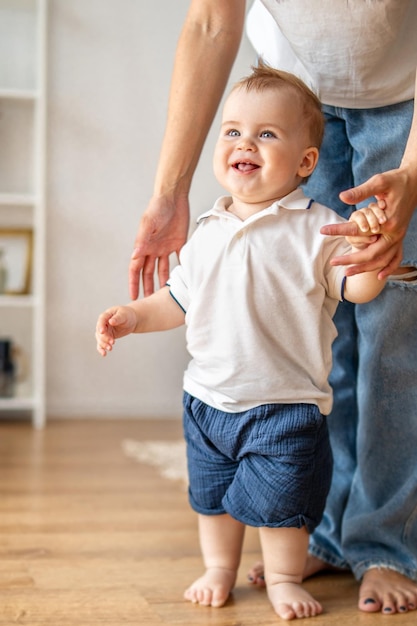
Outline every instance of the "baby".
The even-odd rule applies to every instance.
[[[366,302],[376,297],[385,286],[374,271],[345,277],[343,267],[332,265],[332,257],[347,254],[374,241],[387,218],[377,203],[354,213],[350,219],[358,224],[363,237],[325,237],[319,233],[322,225],[343,221],[335,212],[305,196],[299,185],[311,175],[317,163],[324,125],[319,101],[311,91],[293,75],[260,65],[246,78],[235,85],[225,103],[221,128],[214,155],[214,173],[228,193],[198,219],[198,227],[180,253],[180,264],[174,269],[166,286],[150,296],[127,305],[111,307],[99,316],[96,329],[97,349],[103,357],[113,348],[115,340],[128,334],[167,330],[186,323],[187,347],[192,359],[184,375],[184,430],[187,447],[190,504],[197,513],[205,572],[184,593],[185,600],[217,608],[225,604],[235,584],[246,525],[259,527],[268,596],[276,613],[286,620],[320,615],[323,606],[301,586],[309,536],[321,519],[331,479],[332,461],[326,419],[333,401],[328,379],[331,366],[331,344],[337,334],[332,319],[339,301]]]

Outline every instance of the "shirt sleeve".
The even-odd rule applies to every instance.
[[[325,266],[325,273],[327,284],[328,295],[340,301],[344,301],[345,274],[346,266],[332,266],[330,263],[331,259],[337,256],[342,256],[351,252],[352,248],[351,246],[344,237],[338,237],[330,238],[329,236],[329,240],[332,239],[327,247],[327,260]]]
[[[189,290],[186,282],[184,269],[181,265],[177,265],[172,271],[167,284],[170,290],[170,293],[173,298],[185,313],[187,312],[190,303]]]

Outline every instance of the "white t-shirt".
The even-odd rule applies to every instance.
[[[345,221],[333,211],[306,198],[300,188],[279,201],[244,221],[226,210],[232,198],[221,197],[211,210],[199,217],[197,229],[181,251],[180,264],[174,269],[168,282],[172,295],[186,313],[187,347],[192,359],[184,376],[184,389],[207,404],[227,412],[238,412],[267,403],[316,403],[324,415],[330,412],[332,399],[328,378],[331,366],[331,345],[337,333],[332,321],[340,296],[345,268],[330,266],[329,259],[349,251],[350,247],[343,237],[325,237],[319,233],[321,225]]]
[[[256,51],[270,65],[296,74],[314,90],[324,104],[352,108],[371,108],[402,102],[413,98],[417,61],[417,0],[255,0],[247,18],[247,33]]]

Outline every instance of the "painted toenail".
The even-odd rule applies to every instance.
[[[385,612],[392,612],[392,608],[388,607],[387,607],[382,610]]]
[[[399,609],[399,611],[405,611],[406,609],[406,607],[404,606],[400,606]]]
[[[374,599],[370,598],[367,598],[364,602],[364,604],[374,604],[376,603]]]

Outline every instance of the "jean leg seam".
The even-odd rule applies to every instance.
[[[404,543],[409,544],[408,540],[411,534],[410,530],[413,525],[413,524],[417,524],[417,503],[416,505],[410,514],[405,523],[404,528],[403,535],[402,535]]]
[[[327,564],[334,567],[348,571],[350,570],[350,567],[346,560],[340,558],[331,553],[325,549],[320,547],[316,545],[310,545],[308,551],[310,555],[315,557]]]
[[[417,570],[401,566],[396,563],[387,560],[367,559],[356,564],[352,571],[357,581],[360,581],[366,572],[372,569],[386,569],[394,571],[414,581],[417,581]]]

